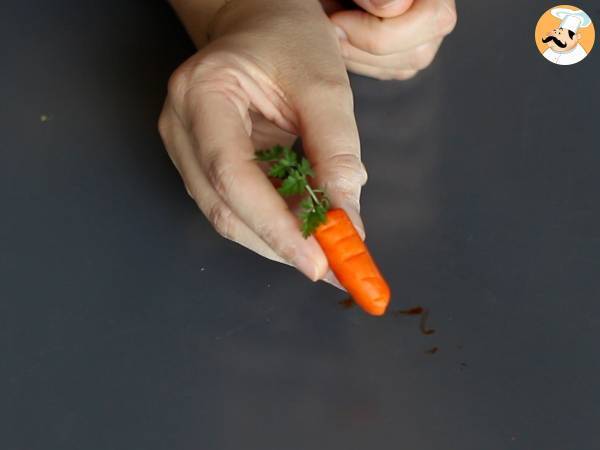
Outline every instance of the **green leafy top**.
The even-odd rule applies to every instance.
[[[326,214],[330,204],[324,192],[319,189],[314,189],[309,185],[308,177],[314,177],[314,173],[308,160],[303,157],[299,160],[298,155],[290,148],[277,145],[269,149],[256,151],[256,160],[267,162],[271,164],[268,176],[282,180],[282,185],[277,189],[283,196],[289,196],[307,193],[306,198],[302,200],[301,205],[302,210],[300,214],[302,235],[306,238],[311,235],[319,225],[326,222]]]

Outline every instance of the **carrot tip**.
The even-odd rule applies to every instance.
[[[353,297],[358,305],[367,313],[374,316],[380,316],[384,315],[388,306],[390,297],[390,290],[385,280],[380,273],[367,248],[347,214],[343,209],[338,208],[327,211],[327,221],[316,230],[315,237],[324,251],[330,267],[340,282]]]
[[[383,316],[385,313],[389,304],[389,297],[387,298],[383,298],[372,301],[370,301],[368,305],[361,305],[362,309],[369,314],[375,316]]]

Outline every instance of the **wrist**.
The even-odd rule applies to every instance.
[[[211,41],[232,31],[240,31],[259,30],[274,32],[279,32],[286,35],[292,25],[300,23],[310,24],[317,19],[326,18],[319,0],[225,0],[223,5],[212,16],[207,33]]]
[[[179,18],[187,32],[197,48],[200,48],[207,44],[209,40],[208,34],[212,23],[216,15],[229,1],[225,0],[169,0],[169,3]]]

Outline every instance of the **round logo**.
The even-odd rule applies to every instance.
[[[557,65],[570,65],[575,64],[585,59],[592,49],[595,39],[595,30],[590,16],[576,6],[560,5],[547,10],[540,18],[535,29],[535,42],[538,49],[545,59]]]

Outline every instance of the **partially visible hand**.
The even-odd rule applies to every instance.
[[[211,42],[177,69],[170,79],[167,98],[159,121],[159,130],[171,159],[181,175],[188,191],[219,234],[271,259],[293,265],[314,281],[327,275],[328,264],[324,254],[313,236],[305,240],[300,231],[298,220],[254,159],[254,150],[278,144],[291,144],[299,134],[302,138],[305,152],[316,173],[315,183],[325,189],[332,205],[345,209],[359,230],[363,230],[359,212],[359,196],[367,175],[361,162],[358,133],[354,116],[352,94],[334,30],[317,1],[277,0],[241,0],[229,2],[217,15],[211,34]]]
[[[419,71],[431,64],[444,38],[454,29],[457,19],[455,0],[354,0],[365,10],[343,8],[338,0],[320,0],[333,23],[337,26],[341,44],[342,53],[348,70],[355,73],[379,79],[393,79],[404,80],[412,77]]]

